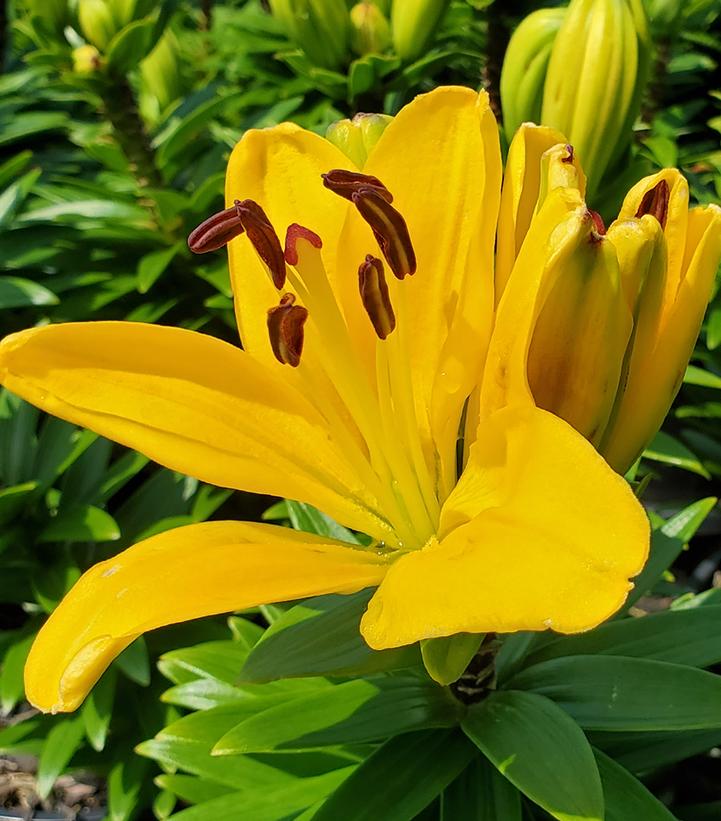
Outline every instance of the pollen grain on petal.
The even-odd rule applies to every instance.
[[[290,293],[286,293],[281,297],[279,305],[268,309],[267,324],[271,347],[274,355],[281,364],[286,364],[296,368],[300,363],[304,340],[304,326],[308,316],[308,311],[304,306],[295,305],[295,296]]]
[[[320,236],[311,230],[297,223],[292,223],[288,228],[286,233],[284,257],[287,263],[294,266],[298,264],[299,259],[297,245],[299,239],[305,240],[312,246],[317,249],[322,249],[322,241]]]
[[[193,253],[202,254],[217,250],[223,247],[231,240],[245,232],[238,209],[238,200],[234,205],[224,210],[214,214],[205,220],[192,231],[188,237],[188,247]]]
[[[363,188],[375,190],[387,203],[392,203],[394,197],[377,177],[356,172],[339,169],[334,169],[321,175],[325,187],[342,197],[352,201],[353,195]]]
[[[414,274],[416,270],[416,257],[405,220],[401,214],[375,190],[370,188],[361,188],[353,195],[352,200],[360,214],[372,229],[383,255],[396,278],[401,279],[408,275]]]
[[[648,214],[656,218],[662,228],[665,228],[668,213],[670,194],[670,189],[667,181],[662,179],[659,183],[645,193],[635,215],[638,219]]]
[[[383,265],[381,260],[369,254],[359,268],[358,272],[359,282],[359,288],[362,302],[378,337],[383,340],[395,329],[396,320],[385,277]]]

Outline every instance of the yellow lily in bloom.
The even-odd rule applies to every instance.
[[[145,453],[162,464],[219,486],[303,500],[374,539],[368,549],[260,523],[214,522],[179,528],[153,537],[88,570],[50,617],[31,650],[26,669],[26,696],[43,711],[73,710],[117,653],[146,630],[183,620],[308,596],[378,587],[360,626],[367,643],[378,650],[462,632],[554,629],[567,634],[596,626],[621,606],[648,553],[648,520],[626,483],[570,424],[536,405],[527,378],[529,348],[546,298],[569,260],[586,259],[591,241],[604,248],[578,189],[563,178],[568,154],[557,150],[548,160],[547,182],[538,185],[534,213],[496,313],[492,267],[502,178],[498,131],[485,94],[450,86],[416,98],[393,119],[372,150],[361,173],[332,143],[290,124],[247,132],[231,156],[227,177],[227,209],[199,226],[189,241],[197,252],[228,246],[242,349],[194,331],[128,322],[68,324],[37,328],[9,337],[0,345],[0,379],[11,390],[39,407]],[[458,435],[465,427],[468,456],[459,459]]]

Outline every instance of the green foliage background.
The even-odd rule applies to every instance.
[[[239,819],[254,821],[365,819],[442,821],[572,818],[595,813],[603,785],[609,821],[674,818],[692,821],[721,817],[721,767],[709,751],[721,742],[721,678],[705,670],[721,663],[717,489],[721,470],[721,296],[716,294],[675,409],[641,464],[639,477],[654,478],[645,495],[656,526],[653,557],[637,589],[650,616],[619,619],[583,637],[553,638],[518,634],[503,642],[497,661],[497,692],[470,710],[424,675],[419,648],[373,654],[361,641],[356,627],[368,596],[335,597],[160,630],[131,646],[112,666],[79,713],[68,717],[36,716],[23,702],[22,665],[38,626],[86,567],[155,532],[212,517],[273,519],[296,529],[356,538],[308,506],[280,502],[264,514],[262,500],[204,486],[59,420],[46,417],[6,392],[0,398],[0,753],[38,755],[37,793],[51,806],[53,784],[62,773],[86,768],[108,779],[108,818]],[[321,133],[332,121],[364,110],[392,113],[413,96],[440,83],[496,84],[505,41],[524,14],[547,3],[453,0],[431,44],[417,61],[405,64],[392,53],[350,59],[338,70],[318,68],[293,44],[259,0],[154,3],[133,30],[104,49],[107,71],[80,73],[72,54],[82,43],[76,16],[51,13],[57,4],[17,0],[5,4],[3,68],[0,78],[0,333],[49,322],[121,318],[181,325],[237,342],[225,256],[192,257],[184,239],[195,224],[222,206],[224,168],[229,151],[245,130],[291,120]],[[721,199],[720,4],[696,1],[674,31],[666,24],[665,3],[651,1],[656,52],[652,81],[635,134],[631,181],[662,166],[678,165],[689,179],[696,202]],[[442,648],[463,658],[467,647]]]

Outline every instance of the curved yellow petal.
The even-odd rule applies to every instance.
[[[366,162],[363,172],[378,177],[394,195],[393,204],[405,218],[417,259],[417,272],[401,282],[390,282],[391,296],[397,316],[397,333],[405,338],[419,424],[426,438],[431,437],[439,447],[441,460],[450,460],[449,452],[453,450],[461,409],[481,370],[492,320],[493,298],[493,245],[500,193],[501,166],[498,129],[484,91],[480,95],[463,87],[444,87],[419,96],[401,110],[385,130]],[[339,248],[338,264],[353,272],[367,253],[377,254],[377,244],[369,228],[354,213],[350,213]],[[361,347],[373,351],[376,344],[367,317],[360,315],[352,330]],[[357,299],[355,282],[351,282],[343,304]]]
[[[371,647],[378,649],[408,644],[418,640],[464,632],[474,633],[553,629],[564,634],[582,631],[598,625],[621,606],[632,586],[628,581],[642,569],[648,553],[649,527],[644,511],[623,479],[613,472],[588,442],[557,417],[535,408],[502,410],[482,424],[467,467],[456,490],[447,501],[442,523],[447,534],[440,543],[404,556],[391,566],[362,619],[361,632]]]
[[[0,381],[10,390],[44,410],[135,449],[166,466],[219,486],[293,498],[316,505],[346,524],[381,538],[392,538],[388,527],[373,511],[378,505],[329,437],[326,422],[303,395],[243,351],[215,338],[183,329],[126,322],[96,322],[47,326],[12,335],[0,343]]]
[[[387,567],[377,556],[330,540],[270,525],[235,522],[214,522],[192,525],[156,535],[91,568],[78,581],[41,629],[29,654],[25,670],[26,695],[31,703],[45,712],[71,711],[77,708],[111,661],[141,633],[169,624],[274,602],[334,592],[348,594],[379,583]]]
[[[229,207],[235,199],[253,199],[265,210],[282,243],[289,224],[298,223],[318,234],[323,242],[322,256],[328,272],[334,272],[337,242],[349,204],[323,187],[321,174],[335,168],[353,168],[352,162],[336,147],[321,137],[288,122],[273,128],[247,131],[231,153],[226,174],[226,200]],[[270,281],[247,236],[242,235],[229,243],[229,261],[237,321],[244,348],[263,362],[277,364],[271,351],[266,324],[266,310],[278,302],[278,293]],[[304,358],[313,357],[313,350],[304,351]],[[353,276],[357,267],[356,268],[343,273]]]

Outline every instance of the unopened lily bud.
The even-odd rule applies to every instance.
[[[552,128],[524,123],[518,130],[510,146],[503,184],[497,240],[497,254],[495,275],[496,303],[500,300],[535,213],[537,213],[550,192],[559,187],[576,189],[582,197],[585,191],[585,176],[578,162],[576,151],[567,143],[563,134]]]
[[[78,0],[77,13],[81,31],[86,40],[101,51],[107,48],[108,44],[120,28],[116,23],[110,8],[106,0]]]
[[[632,325],[631,318],[621,285],[618,263],[614,247],[599,230],[598,218],[588,211],[584,219],[575,226],[574,241],[557,261],[554,281],[540,311],[530,345],[528,357],[528,376],[530,388],[537,405],[564,419],[596,446],[599,442],[611,415]]]
[[[413,61],[422,55],[433,38],[435,32],[449,4],[449,0],[395,0],[392,4],[391,19],[392,37],[395,50],[399,57],[405,62]]]
[[[154,101],[154,112],[156,116],[181,96],[183,89],[180,75],[178,54],[179,50],[177,39],[171,29],[166,29],[156,46],[140,64],[142,85],[143,92],[151,96]]]
[[[630,243],[628,222],[641,223],[647,233],[653,233],[653,248],[645,275],[639,283],[627,277],[626,291],[631,300],[636,293],[633,339],[627,355],[626,373],[617,396],[611,422],[599,449],[614,469],[624,473],[641,454],[661,425],[679,389],[701,325],[721,256],[721,208],[714,205],[687,210],[687,188],[677,171],[665,170],[642,181],[629,192],[618,220],[608,231],[618,249],[622,267],[624,254],[631,257],[638,251],[625,249],[623,243]]]
[[[102,68],[102,58],[98,49],[94,46],[86,44],[73,50],[72,54],[73,66],[74,71],[78,74],[92,74]]]
[[[356,54],[361,55],[372,53],[381,53],[387,50],[391,42],[390,24],[378,6],[371,2],[359,2],[350,10],[351,32],[351,47]]]
[[[509,142],[523,122],[540,122],[545,78],[553,44],[563,21],[565,13],[565,8],[548,8],[534,11],[521,21],[510,39],[503,62],[500,83],[500,91],[503,114],[504,129]]]
[[[541,123],[562,130],[576,150],[589,178],[589,196],[593,196],[602,180],[605,172],[626,150],[632,135],[632,125],[640,108],[642,88],[646,80],[644,40],[646,36],[642,7],[633,0],[572,0],[553,45],[544,88]]]
[[[270,0],[271,11],[284,28],[287,35],[306,55],[314,65],[330,69],[336,69],[348,62],[350,43],[350,20],[345,0]]]
[[[686,3],[681,0],[646,0],[648,9],[648,13],[652,29],[656,35],[663,37],[667,37],[673,34],[678,28],[683,18],[683,14]]]
[[[326,138],[337,147],[361,169],[364,165],[368,156],[387,126],[392,120],[392,116],[381,114],[361,114],[354,115],[352,120],[344,119],[330,125],[326,132]]]
[[[154,0],[107,0],[108,5],[118,28],[122,28],[132,22],[148,15],[159,4]]]

